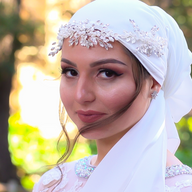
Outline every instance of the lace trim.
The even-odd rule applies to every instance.
[[[61,173],[59,169],[58,168],[54,168],[50,170],[44,174],[42,182],[43,185],[47,185],[53,181],[58,181],[61,177]]]
[[[188,174],[192,175],[192,170],[189,166],[185,165],[173,165],[175,166],[167,167],[166,169],[166,173],[165,178],[175,177],[175,176],[184,174]]]
[[[77,179],[73,185],[70,189],[66,191],[66,187],[69,182],[68,174],[71,169],[67,169],[65,168],[64,164],[59,167],[62,169],[62,173],[63,175],[61,177],[61,173],[58,167],[52,169],[45,173],[42,178],[42,184],[47,188],[45,188],[39,192],[48,192],[50,188],[55,187],[54,191],[57,192],[78,192],[83,186],[83,182],[81,182]],[[56,185],[59,180],[61,179],[62,177],[62,179],[58,186]],[[54,185],[47,186],[54,181],[55,181],[56,182],[52,184]]]
[[[176,186],[168,187],[166,184],[165,188],[165,192],[181,192],[181,189],[188,187],[192,187],[192,180],[183,180],[185,181],[176,182],[175,185]]]
[[[69,192],[78,192],[82,189],[83,185],[83,182],[81,182],[77,179],[75,183],[71,189],[66,191],[66,190],[64,191]]]

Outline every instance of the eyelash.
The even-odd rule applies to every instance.
[[[61,69],[61,74],[65,74],[66,76],[66,73],[70,71],[75,71],[78,75],[78,72],[72,68],[63,68],[65,69]]]
[[[97,75],[98,77],[101,73],[106,72],[104,73],[108,72],[112,73],[112,75],[117,77],[123,75],[123,73],[118,73],[113,70],[109,69],[99,69],[98,75]],[[61,74],[65,74],[66,76],[67,72],[72,72],[72,71],[77,73],[78,76],[78,72],[72,68],[63,68],[65,69],[61,69]],[[113,77],[109,77],[107,78],[111,78]]]
[[[111,73],[115,76],[120,76],[124,73],[118,73],[110,69],[100,69],[99,72],[99,74],[105,72],[110,72]]]

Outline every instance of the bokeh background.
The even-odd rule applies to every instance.
[[[61,140],[58,152],[57,148],[57,142],[61,129],[58,112],[59,106],[59,92],[60,62],[59,56],[53,58],[48,56],[51,43],[55,41],[58,28],[69,20],[72,15],[81,7],[90,2],[90,0],[0,0],[0,191],[17,192],[31,191],[35,182],[39,180],[41,174],[52,167],[47,165],[55,164],[65,149],[65,141]],[[187,39],[189,47],[192,51],[192,0],[150,0],[145,2],[152,5],[157,5],[161,7],[174,17],[183,31]],[[181,140],[181,144],[176,154],[185,164],[192,166],[192,112],[189,112],[177,125]],[[94,141],[90,141],[80,138],[69,160],[78,159],[87,155],[96,154],[96,149]],[[72,138],[76,131],[75,125],[70,120],[67,124],[67,129]]]

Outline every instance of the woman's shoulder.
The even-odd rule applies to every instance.
[[[62,191],[62,187],[64,189],[66,185],[69,185],[69,179],[70,177],[70,182],[72,181],[73,183],[76,179],[76,175],[74,173],[74,168],[76,161],[71,161],[73,162],[69,162],[60,164],[46,172],[42,175],[38,183],[36,183],[34,187],[33,192],[48,192],[53,190],[54,189],[57,191]]]
[[[172,153],[168,150],[167,151],[167,158],[166,167],[171,167],[173,165],[182,165],[183,163]]]

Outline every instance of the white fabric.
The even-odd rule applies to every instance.
[[[91,191],[94,192],[104,192],[108,191],[113,192],[141,192],[139,191],[148,192],[161,192],[165,191],[165,182],[166,152],[166,136],[164,115],[165,107],[163,92],[161,90],[156,100],[153,100],[148,110],[144,116],[108,153],[95,170],[87,182],[82,191],[87,192]]]
[[[100,20],[105,24],[109,24],[109,29],[116,33],[121,34],[125,31],[134,32],[133,26],[130,23],[130,19],[135,21],[139,28],[143,31],[149,32],[154,25],[159,26],[158,36],[162,37],[167,39],[168,46],[164,50],[164,55],[160,57],[154,55],[148,56],[137,51],[138,44],[133,44],[124,40],[119,38],[118,41],[128,48],[140,61],[143,65],[162,87],[162,88],[156,100],[153,100],[148,110],[143,118],[117,143],[105,157],[94,172],[83,189],[83,192],[104,192],[108,191],[113,192],[161,192],[165,190],[164,175],[166,155],[167,148],[174,153],[179,145],[179,139],[177,131],[174,124],[176,122],[192,108],[192,82],[190,76],[190,66],[192,62],[192,57],[191,53],[188,49],[185,39],[181,31],[175,21],[160,8],[149,6],[137,0],[96,0],[79,10],[72,18],[70,22],[74,20],[79,21],[83,21],[87,19],[94,21]],[[126,168],[123,165],[128,164]]]

